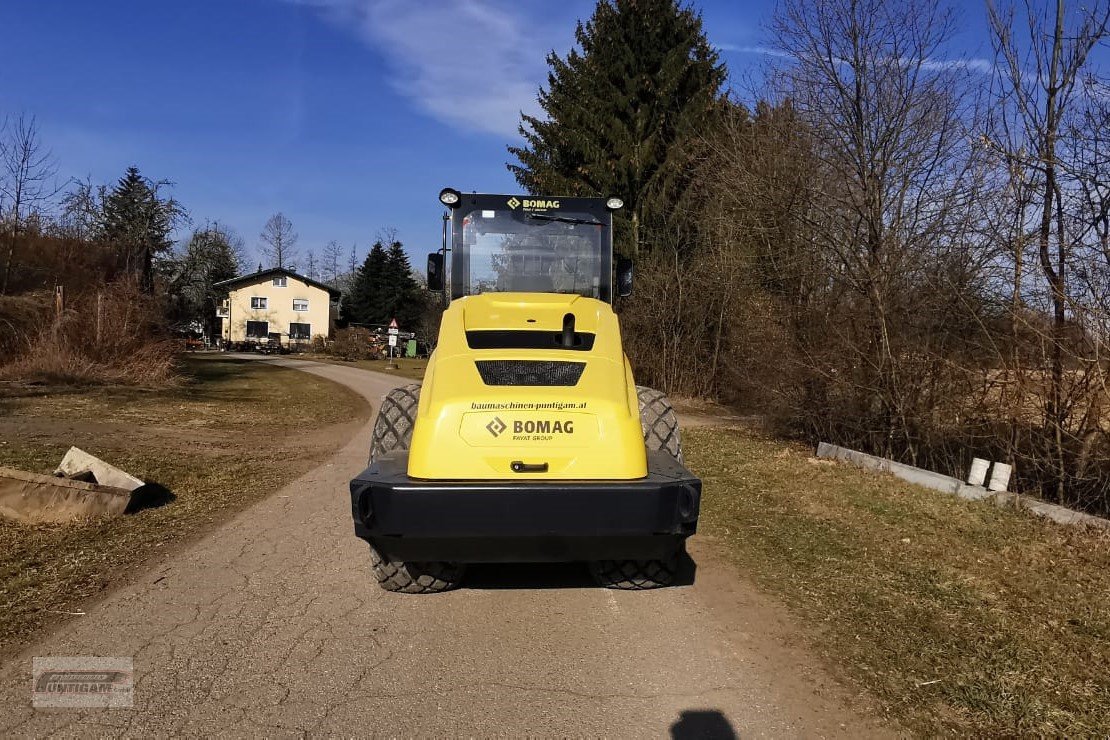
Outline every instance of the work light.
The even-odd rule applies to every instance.
[[[444,188],[439,195],[439,199],[442,204],[451,208],[454,208],[458,206],[461,200],[461,194],[457,190],[450,188]]]
[[[615,197],[610,197],[606,202],[606,208],[613,211],[621,209],[625,205],[622,199]]]

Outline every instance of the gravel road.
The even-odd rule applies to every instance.
[[[807,654],[783,610],[754,591],[698,536],[690,549],[698,568],[694,585],[650,592],[617,592],[593,588],[580,565],[474,567],[466,588],[433,597],[382,593],[371,579],[367,546],[353,537],[346,482],[366,464],[370,428],[368,424],[332,459],[118,590],[0,666],[0,736],[61,735],[355,736],[532,735],[639,737],[795,737],[889,735],[865,701],[830,679],[814,656]],[[32,656],[133,656],[136,673],[135,708],[128,710],[35,710],[29,705]],[[284,359],[269,360],[346,384],[375,403],[398,380],[354,368]]]

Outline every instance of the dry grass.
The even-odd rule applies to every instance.
[[[0,380],[16,380],[26,382],[54,384],[61,383],[84,384],[131,384],[153,386],[167,385],[176,380],[176,348],[171,341],[152,341],[127,352],[126,356],[107,359],[96,358],[74,346],[66,338],[45,333],[31,343],[30,349],[14,361],[0,367]]]
[[[721,543],[731,558],[764,589],[779,596],[811,627],[814,646],[882,701],[892,716],[920,734],[1107,736],[1110,730],[1110,541],[1105,535],[1057,526],[1016,511],[969,503],[883,476],[813,460],[805,449],[790,448],[746,432],[696,428],[685,435],[689,463],[705,480],[703,529]]]
[[[0,380],[55,384],[64,383],[90,384],[97,383],[160,386],[172,383],[177,377],[176,349],[173,343],[165,340],[163,328],[157,324],[161,313],[156,301],[126,281],[105,286],[101,292],[75,296],[60,317],[55,318],[52,297],[44,294],[0,298],[0,328],[10,328],[10,334],[0,342]],[[18,324],[11,319],[19,311],[35,320]]]
[[[159,482],[177,497],[169,504],[113,519],[98,519],[79,524],[30,526],[0,520],[0,652],[11,650],[37,630],[64,619],[63,611],[80,611],[82,601],[105,590],[168,551],[193,538],[307,470],[349,439],[353,426],[368,416],[369,408],[358,395],[325,380],[290,369],[216,356],[187,358],[188,381],[174,388],[158,390],[99,387],[0,399],[0,464],[40,472],[50,472],[72,442],[149,481]],[[299,433],[311,429],[311,438]]]

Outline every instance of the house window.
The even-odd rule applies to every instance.
[[[310,324],[306,323],[290,323],[289,334],[290,340],[309,340],[311,337],[311,333]]]
[[[265,297],[251,297],[251,309],[260,309],[264,310],[267,309],[268,299]]]
[[[274,287],[287,287],[287,277],[285,276],[273,277],[272,283]]]
[[[268,321],[246,321],[246,336],[250,339],[268,339]]]
[[[293,299],[293,310],[296,312],[303,312],[309,310],[308,301],[307,299]]]

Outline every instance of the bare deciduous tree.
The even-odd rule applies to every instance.
[[[958,257],[944,253],[955,246],[954,236],[965,224],[971,195],[970,167],[973,161],[967,133],[971,114],[966,64],[938,62],[956,28],[953,14],[936,0],[829,0],[820,4],[801,0],[782,0],[772,24],[778,43],[791,59],[773,78],[777,94],[791,103],[808,130],[818,169],[813,180],[823,188],[815,210],[805,216],[811,239],[849,291],[841,306],[850,313],[860,300],[866,308],[861,338],[847,345],[857,352],[855,382],[869,397],[861,423],[869,424],[870,447],[891,455],[896,435],[912,446],[902,418],[908,398],[915,393],[914,379],[901,359],[905,350],[893,344],[892,314],[905,308],[907,278],[927,279],[945,259]],[[857,328],[845,324],[842,330],[853,334]]]
[[[335,240],[331,240],[324,246],[321,262],[321,270],[323,279],[335,288],[338,281],[340,270],[341,245]]]
[[[107,195],[107,189],[105,185],[94,186],[91,179],[77,181],[72,189],[64,194],[61,199],[61,210],[56,227],[61,236],[79,240],[91,240],[95,238],[99,229],[104,202]]]
[[[1047,285],[1052,319],[1050,339],[1050,377],[1044,415],[1051,434],[1052,461],[1055,474],[1054,493],[1057,500],[1065,502],[1069,460],[1067,436],[1077,431],[1069,419],[1076,405],[1068,398],[1066,374],[1069,314],[1077,316],[1072,271],[1084,233],[1097,226],[1098,219],[1085,224],[1070,217],[1069,202],[1079,193],[1094,194],[1088,179],[1078,175],[1064,135],[1082,107],[1081,88],[1091,51],[1110,34],[1110,6],[1104,3],[1069,7],[1065,0],[1056,0],[1046,13],[1027,0],[1020,6],[1006,2],[988,2],[988,13],[997,63],[999,94],[1004,105],[992,143],[1015,166],[1010,173],[1017,183],[1016,188],[1028,188],[1033,196],[1028,204],[1037,210],[1035,223],[1036,257]],[[1022,252],[1016,251],[1016,273],[1020,275]],[[1082,371],[1078,377],[1086,378],[1088,371]],[[1015,289],[1022,289],[1016,278]]]
[[[292,222],[279,211],[268,219],[260,235],[263,244],[262,251],[269,261],[271,267],[289,268],[295,256],[295,249],[298,235],[294,232]]]
[[[318,268],[315,254],[315,250],[309,249],[305,261],[304,275],[314,280],[318,279]]]
[[[0,126],[0,216],[5,245],[6,259],[0,289],[0,296],[7,292],[20,241],[28,222],[40,216],[43,209],[61,189],[55,184],[56,168],[51,152],[45,150],[39,137],[36,118],[20,115],[13,119],[5,119]]]

